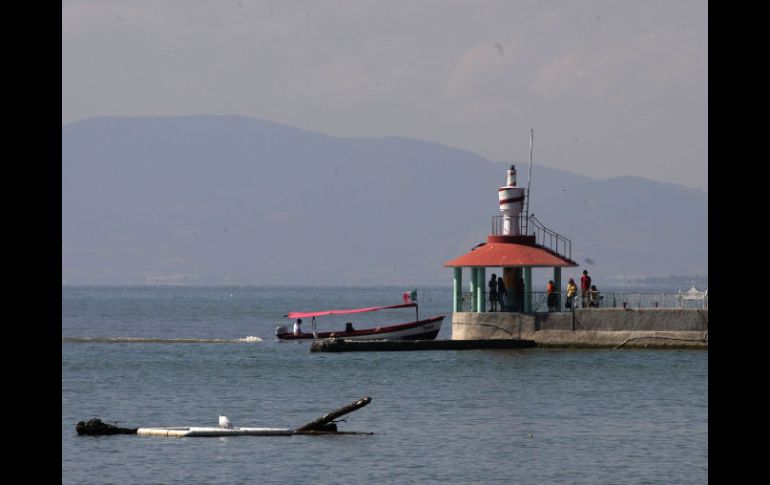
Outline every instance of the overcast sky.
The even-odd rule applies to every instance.
[[[406,136],[466,149],[489,159],[527,163],[529,155],[529,129],[535,129],[534,162],[599,178],[633,175],[700,188],[707,188],[707,0],[531,0],[318,0],[314,1],[268,0],[63,0],[62,5],[62,123],[97,116],[157,116],[203,114],[243,115],[337,136]]]

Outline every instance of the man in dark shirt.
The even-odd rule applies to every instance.
[[[501,277],[497,279],[497,293],[500,309],[500,311],[506,311],[506,307],[507,291],[504,280]]]

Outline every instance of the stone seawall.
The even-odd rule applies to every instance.
[[[517,338],[533,340],[541,347],[619,347],[708,348],[708,309],[637,309],[607,308],[603,309],[577,309],[573,312],[523,314],[519,313],[488,313],[454,312],[452,319],[452,340]]]

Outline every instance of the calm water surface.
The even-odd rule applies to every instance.
[[[291,323],[281,316],[289,311],[395,304],[407,288],[82,288],[62,288],[62,482],[66,484],[123,483],[137,484],[356,483],[423,484],[696,484],[708,482],[708,351],[676,350],[507,350],[346,353],[339,354],[309,353],[309,342],[278,343],[274,339],[275,326]],[[201,438],[167,438],[126,436],[80,437],[74,431],[76,422],[96,417],[127,427],[217,425],[219,414],[227,415],[236,426],[296,427],[363,396],[372,396],[372,403],[338,423],[341,430],[374,432],[374,435]],[[439,339],[451,337],[451,288],[418,288],[421,316],[447,314]],[[359,324],[409,321],[414,314],[402,309],[391,315],[375,315]],[[149,342],[131,342],[130,338],[153,339]],[[344,321],[328,323],[344,328]]]

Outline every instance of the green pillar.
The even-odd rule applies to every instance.
[[[532,267],[524,267],[524,312],[529,314],[532,310],[532,283],[531,279],[532,273]]]
[[[477,293],[478,278],[477,274],[478,272],[478,268],[473,267],[471,268],[470,283],[470,290],[472,297],[471,305],[470,310],[471,312],[475,312],[477,308],[477,301],[478,291]]]
[[[453,304],[454,312],[462,312],[462,268],[460,267],[453,268],[454,280],[453,278],[454,286],[454,297]]]
[[[557,306],[556,304],[557,311],[561,311],[562,304],[561,297],[561,267],[554,267],[553,272],[553,277],[554,285],[556,290],[557,298]]]
[[[478,268],[477,275],[478,279],[477,286],[477,290],[478,294],[477,299],[477,307],[476,311],[480,313],[484,313],[486,308],[485,293],[485,268],[481,267],[483,268]]]

